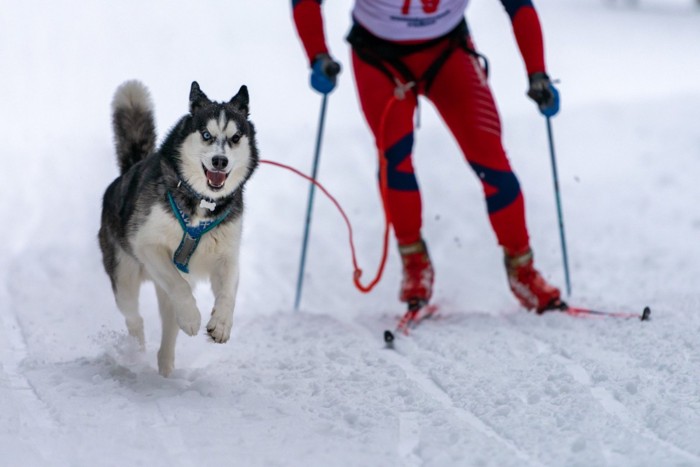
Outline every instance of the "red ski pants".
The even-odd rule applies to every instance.
[[[513,173],[502,144],[500,119],[482,68],[477,58],[462,49],[457,49],[452,53],[435,78],[426,96],[422,84],[416,90],[431,101],[456,139],[466,159],[481,181],[485,197],[490,222],[500,245],[512,254],[525,251],[529,245],[524,209],[524,203],[517,178]],[[353,51],[353,68],[361,106],[378,146],[383,143],[385,150],[383,155],[386,159],[388,193],[387,206],[398,243],[407,244],[420,240],[422,220],[422,202],[412,162],[414,134],[414,112],[417,105],[416,92],[407,91],[405,98],[394,102],[383,123],[383,134],[379,134],[383,112],[394,95],[396,85],[382,71],[363,61]],[[420,77],[445,48],[447,44],[438,44],[429,48],[401,58],[415,76]],[[440,158],[439,153],[430,156]]]

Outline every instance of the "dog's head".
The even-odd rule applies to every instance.
[[[228,196],[245,182],[257,165],[258,160],[255,142],[255,132],[253,124],[248,120],[249,110],[249,97],[247,87],[242,86],[236,95],[228,102],[223,103],[211,101],[202,91],[196,81],[191,86],[189,101],[190,114],[185,120],[185,134],[179,149],[180,169],[181,176],[199,193],[214,199]]]

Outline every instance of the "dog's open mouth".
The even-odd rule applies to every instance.
[[[216,191],[220,189],[224,186],[226,180],[229,174],[227,172],[217,171],[212,171],[204,167],[204,171],[206,176],[209,187]]]

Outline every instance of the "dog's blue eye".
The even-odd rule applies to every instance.
[[[209,141],[212,137],[212,135],[206,130],[202,132],[202,137],[205,141]]]

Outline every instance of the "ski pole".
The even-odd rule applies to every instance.
[[[558,217],[558,221],[564,268],[565,277],[567,292],[567,296],[571,296],[571,287],[568,263],[568,259],[566,243],[562,210],[561,204],[559,184],[557,168],[555,154],[550,116],[546,116],[547,129],[551,161],[554,187],[557,211]]]
[[[308,199],[305,221],[305,225],[303,237],[301,255],[296,290],[294,306],[294,310],[298,311],[301,298],[308,240],[311,221],[313,202],[315,190],[315,183],[310,184]],[[311,176],[312,180],[316,180],[319,160],[323,129],[324,127],[327,102],[327,94],[323,94],[318,128]]]

